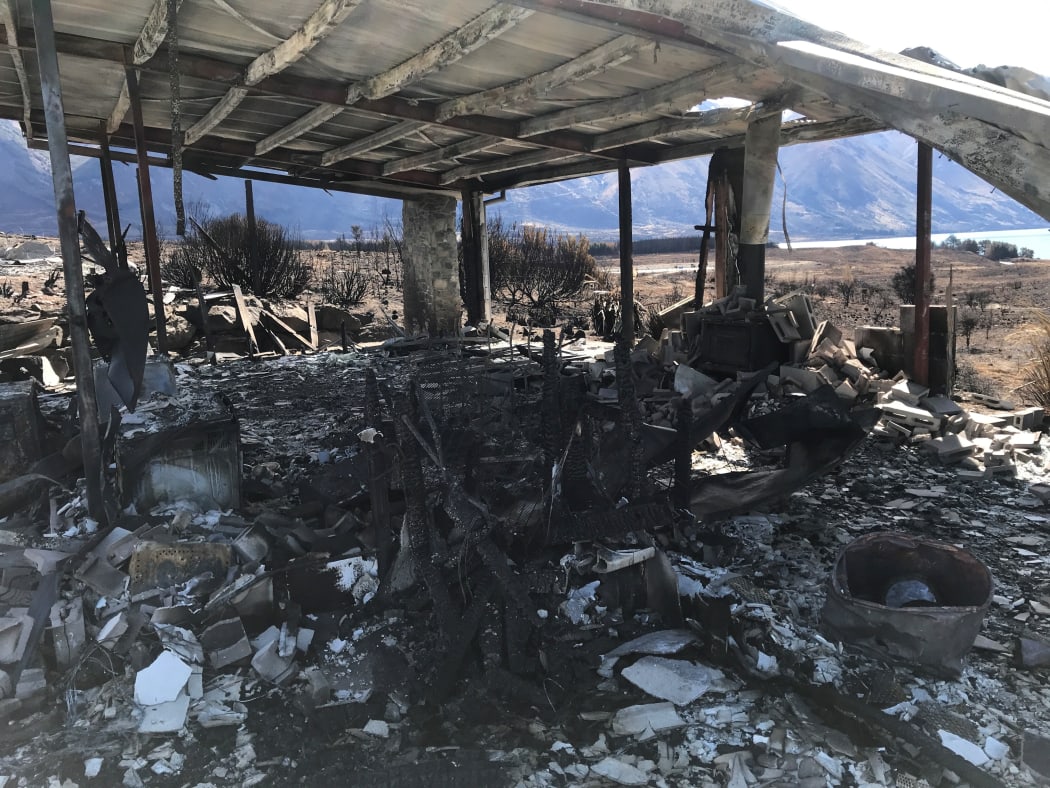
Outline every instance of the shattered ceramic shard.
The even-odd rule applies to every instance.
[[[684,660],[676,660],[653,656],[646,656],[622,671],[622,676],[640,689],[653,696],[680,706],[689,704],[709,691],[726,691],[735,687],[735,682],[729,681],[720,670]]]
[[[626,707],[618,711],[614,716],[611,723],[613,733],[620,735],[637,735],[642,734],[645,739],[658,732],[684,726],[687,724],[678,713],[672,703],[643,704]]]
[[[236,702],[229,705],[213,700],[206,700],[196,706],[194,712],[197,723],[205,728],[211,728],[227,726],[235,726],[243,724],[247,718],[247,708],[244,704]]]
[[[294,649],[292,655],[283,657],[278,654],[279,640],[272,640],[255,654],[251,661],[252,668],[264,679],[278,685],[284,683],[294,675],[296,668],[294,660]]]
[[[987,737],[983,748],[986,755],[992,760],[1002,760],[1009,752],[1009,746],[1003,742],[998,740],[993,737]]]
[[[99,757],[93,757],[84,760],[84,777],[91,778],[97,777],[101,770],[103,762],[103,758]]]
[[[603,656],[601,665],[598,670],[599,675],[609,679],[613,674],[613,669],[619,658],[631,654],[664,655],[670,655],[678,653],[688,645],[697,641],[697,636],[689,630],[679,629],[669,629],[649,633],[622,644]]]
[[[143,708],[143,716],[140,722],[138,730],[142,733],[163,733],[181,730],[185,723],[189,711],[190,697],[186,692],[180,692],[177,697],[170,701],[153,705],[148,705]]]
[[[621,785],[647,785],[649,781],[649,776],[634,766],[611,756],[608,756],[601,761],[591,767],[591,772]]]
[[[1031,670],[1043,668],[1050,666],[1050,643],[1030,636],[1019,638],[1020,665],[1024,668]]]
[[[387,738],[390,732],[388,723],[382,720],[370,719],[363,728],[364,733],[381,738]]]
[[[953,752],[976,766],[980,766],[988,762],[989,757],[981,747],[953,733],[942,729],[937,731],[942,744]]]
[[[135,683],[135,702],[142,706],[150,706],[174,701],[185,686],[192,672],[192,668],[172,652],[164,650],[152,664],[137,673]]]

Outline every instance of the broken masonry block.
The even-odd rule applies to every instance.
[[[1045,417],[1045,412],[1043,408],[1034,406],[1022,410],[1014,411],[1011,415],[1013,426],[1023,430],[1036,430],[1041,428]]]
[[[33,381],[0,384],[0,482],[9,480],[27,472],[32,465],[43,456],[42,418],[40,414],[37,397],[37,384]]]
[[[158,504],[191,501],[202,510],[237,508],[240,504],[242,463],[238,421],[227,404],[218,397],[207,398],[185,396],[168,399],[166,407],[140,408],[134,420],[124,420],[121,424],[115,448],[118,486],[123,505],[134,504],[139,511],[147,511]]]
[[[858,396],[858,391],[848,380],[844,380],[836,387],[835,392],[837,396],[849,402],[852,402],[856,400]]]
[[[790,312],[801,339],[810,340],[815,333],[817,325],[813,316],[813,306],[807,294],[799,292],[794,292],[778,299],[774,303],[785,308]]]
[[[929,388],[921,385],[910,380],[904,379],[894,384],[887,393],[887,397],[892,400],[900,402],[913,407],[918,407],[925,396],[929,395]]]
[[[783,343],[788,343],[798,341],[803,339],[794,315],[791,311],[784,309],[782,310],[767,310],[767,319],[773,330],[778,340]]]
[[[1021,667],[1029,670],[1033,670],[1050,667],[1050,642],[1035,637],[1031,635],[1019,637],[1018,659]]]
[[[252,655],[252,649],[244,628],[243,624],[239,618],[234,617],[215,623],[203,631],[200,638],[201,644],[207,654],[211,667],[215,669],[220,669],[235,663]]]
[[[28,608],[12,608],[6,615],[0,618],[0,664],[13,664],[21,660],[27,646],[33,621],[28,615]]]
[[[51,641],[57,667],[62,670],[72,667],[78,659],[86,640],[82,598],[76,597],[67,601],[61,599],[52,606],[49,617]]]
[[[948,463],[959,462],[973,454],[976,449],[975,444],[956,433],[949,433],[941,437],[937,437],[930,441],[930,448],[935,451],[941,462]]]
[[[933,396],[923,395],[918,405],[937,416],[948,417],[964,415],[963,409],[954,401],[944,395]]]
[[[780,368],[780,376],[781,384],[790,383],[796,386],[806,393],[810,393],[817,390],[825,383],[816,373],[811,370],[783,365]]]
[[[893,421],[914,427],[924,427],[936,432],[941,426],[941,418],[932,414],[925,410],[894,401],[884,401],[876,406]]]

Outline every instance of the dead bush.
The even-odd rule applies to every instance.
[[[327,302],[343,308],[360,304],[364,299],[374,281],[374,277],[346,253],[340,253],[339,258],[328,265],[322,274],[319,288],[323,299]]]
[[[1041,311],[1035,313],[1038,329],[1038,333],[1033,345],[1033,357],[1024,370],[1024,382],[1020,390],[1025,401],[1031,404],[1045,408],[1050,408],[1050,314]]]
[[[293,298],[297,296],[310,285],[312,277],[311,266],[301,253],[299,241],[279,225],[263,219],[257,219],[255,249],[252,248],[246,216],[235,214],[224,217],[206,220],[202,225],[207,237],[198,230],[188,235],[168,259],[180,256],[179,267],[192,266],[204,272],[220,287],[231,287],[237,285],[259,297]]]
[[[203,274],[200,268],[194,264],[192,257],[184,246],[180,245],[175,247],[173,251],[164,259],[161,265],[162,279],[181,288],[193,290],[197,283],[203,280]]]
[[[551,325],[556,321],[567,302],[579,299],[586,285],[596,280],[601,275],[590,252],[587,237],[562,235],[544,228],[511,226],[508,230],[498,217],[489,222],[489,256],[492,286],[495,297],[507,307],[509,319],[536,325]]]

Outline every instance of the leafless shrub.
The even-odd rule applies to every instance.
[[[206,220],[202,225],[207,237],[200,232],[194,232],[186,237],[173,254],[181,252],[185,259],[179,263],[184,267],[190,265],[204,272],[222,288],[237,285],[260,297],[295,297],[308,287],[312,278],[312,268],[299,249],[300,243],[279,225],[262,219],[257,220],[255,246],[253,250],[246,218],[238,213],[224,217]]]
[[[589,241],[583,236],[560,235],[543,228],[511,226],[508,230],[498,217],[489,223],[489,257],[493,291],[498,299],[508,307],[508,318],[538,325],[552,325],[566,303],[580,297],[585,286],[599,275],[598,268],[589,251]]]
[[[196,265],[190,252],[185,245],[177,245],[163,261],[161,267],[162,278],[167,281],[181,288],[192,289],[203,279],[203,274],[200,268]]]
[[[1050,409],[1050,314],[1041,311],[1034,314],[1037,322],[1038,334],[1033,345],[1033,357],[1024,370],[1024,382],[1021,388],[1022,397],[1031,404]]]
[[[325,301],[344,308],[362,303],[374,280],[373,276],[360,265],[356,260],[350,259],[346,253],[340,253],[338,260],[330,263],[321,275],[320,292]]]

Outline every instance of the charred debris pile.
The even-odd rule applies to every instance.
[[[361,780],[422,759],[447,772],[470,750],[474,777],[487,783],[749,785],[1035,784],[1043,768],[1040,717],[1008,721],[981,691],[979,724],[959,713],[966,654],[975,643],[997,655],[1012,647],[977,634],[991,605],[1049,613],[1016,579],[1016,598],[995,597],[990,569],[967,550],[925,538],[916,516],[927,496],[865,504],[849,524],[800,527],[794,511],[810,499],[802,490],[858,451],[878,463],[897,454],[938,475],[928,497],[950,495],[950,485],[1038,480],[1043,464],[1041,412],[986,400],[982,416],[879,367],[876,355],[823,323],[808,337],[779,336],[797,302],[762,315],[792,355],[737,374],[695,368],[700,333],[688,326],[628,349],[545,332],[535,345],[482,338],[388,340],[374,349],[222,364],[147,362],[138,408],[110,410],[106,430],[108,523],[89,519],[73,483],[79,466],[65,394],[42,394],[35,383],[5,383],[2,417],[11,437],[3,459],[0,643],[0,714],[11,753],[0,771],[51,774],[31,735],[128,785],[189,773],[190,739],[229,729],[223,754],[205,757],[211,772],[248,785],[291,767],[279,759],[259,761],[256,748],[276,748],[266,715],[289,707],[313,738],[360,748]],[[1050,646],[1034,633],[1019,640],[1019,659],[1036,672],[1050,663]],[[849,491],[832,483],[823,494],[835,509],[857,504]],[[1048,489],[1035,483],[1022,494],[1035,510],[1044,505]],[[89,728],[94,753],[70,741]],[[437,743],[462,754],[444,758]]]

